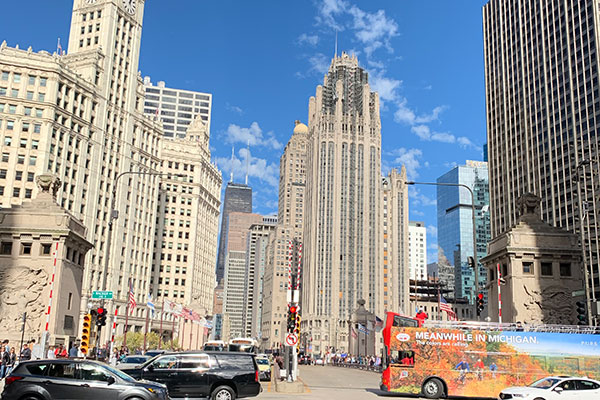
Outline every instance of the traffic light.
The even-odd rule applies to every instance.
[[[298,335],[299,335],[300,332],[301,318],[300,314],[297,313],[296,316],[296,324],[294,329],[293,332],[294,333]]]
[[[474,257],[470,256],[468,258],[468,266],[471,268],[475,269],[475,264]]]
[[[96,311],[97,313],[96,321],[96,325],[99,327],[105,326],[106,324],[106,317],[107,311],[106,309],[102,307],[98,307]]]
[[[577,310],[576,308],[577,313],[578,325],[588,325],[588,319],[586,303],[585,301],[578,301],[576,302]]]
[[[80,350],[83,354],[87,354],[90,341],[91,327],[92,321],[92,317],[91,313],[89,314],[84,314],[81,335]]]
[[[480,292],[480,293],[477,294],[477,302],[476,306],[477,310],[477,315],[482,315],[480,314],[484,311],[485,305],[484,294]]]
[[[292,333],[294,330],[296,326],[296,320],[298,308],[294,305],[290,305],[288,309],[288,320],[287,324],[288,332]]]

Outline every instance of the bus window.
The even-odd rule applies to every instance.
[[[418,327],[418,321],[415,320],[411,318],[402,317],[402,316],[395,315],[394,317],[393,324],[394,327]]]
[[[390,364],[394,364],[394,366],[410,367],[414,367],[415,358],[413,351],[391,351],[390,358]]]

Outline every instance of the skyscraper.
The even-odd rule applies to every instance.
[[[333,59],[322,85],[317,86],[316,96],[309,99],[309,111],[304,238],[304,272],[302,298],[303,326],[307,326],[313,339],[313,352],[324,351],[326,346],[348,349],[348,329],[347,322],[359,299],[365,299],[367,309],[381,315],[383,308],[383,253],[380,246],[381,211],[381,128],[378,94],[370,90],[367,72],[359,66],[356,57],[343,53]]]
[[[155,87],[151,82],[150,77],[144,77],[144,84],[145,97],[144,108],[144,114],[150,117],[155,118],[162,123],[165,138],[186,138],[188,126],[195,120],[200,118],[205,125],[208,132],[210,131],[212,95],[208,93],[197,92],[188,90],[176,89],[166,87],[166,83],[160,80]]]
[[[261,348],[266,349],[277,349],[284,341],[284,335],[286,331],[286,320],[288,280],[289,271],[288,258],[288,252],[289,242],[295,240],[298,244],[302,243],[304,220],[306,165],[308,126],[296,120],[292,135],[285,148],[280,160],[279,200],[278,207],[278,222],[275,231],[270,234],[266,251],[265,269],[263,279],[261,325]],[[301,345],[305,344],[304,340]]]
[[[409,277],[414,280],[418,279],[422,280],[427,278],[427,233],[426,228],[423,222],[410,221],[408,230],[409,234]]]
[[[473,269],[468,265],[468,258],[473,256],[473,230],[471,196],[466,188],[455,186],[437,186],[438,259],[442,262],[445,258],[455,268],[454,297],[458,299],[466,299],[473,303],[476,293]],[[451,170],[437,179],[438,183],[464,184],[473,190],[475,201],[476,218],[475,223],[478,260],[487,255],[487,244],[490,240],[489,213],[487,209],[489,205],[488,170],[486,162],[467,160],[465,165],[455,167]],[[485,269],[480,263],[479,268],[479,282],[481,288],[485,287],[487,277]]]
[[[496,237],[516,223],[518,216],[517,199],[528,191],[541,197],[541,217],[547,223],[573,231],[582,237],[584,261],[587,266],[592,299],[600,298],[597,216],[600,211],[599,194],[597,190],[599,145],[597,132],[600,125],[600,97],[598,86],[600,12],[597,2],[592,0],[570,1],[549,0],[544,2],[528,1],[491,0],[483,8],[483,21],[487,111],[488,153],[490,171],[491,223],[492,237]]]
[[[231,180],[227,185],[225,191],[221,221],[221,228],[217,258],[216,275],[217,283],[221,284],[224,276],[226,255],[228,222],[230,212],[252,213],[252,188],[244,184],[235,183]]]

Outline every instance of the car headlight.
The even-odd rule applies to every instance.
[[[163,390],[160,388],[158,388],[146,387],[147,390],[152,393],[159,394],[163,393]]]

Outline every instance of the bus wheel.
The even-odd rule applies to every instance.
[[[442,382],[436,378],[431,378],[425,382],[422,388],[423,395],[427,398],[432,399],[437,399],[442,397],[444,389]]]

